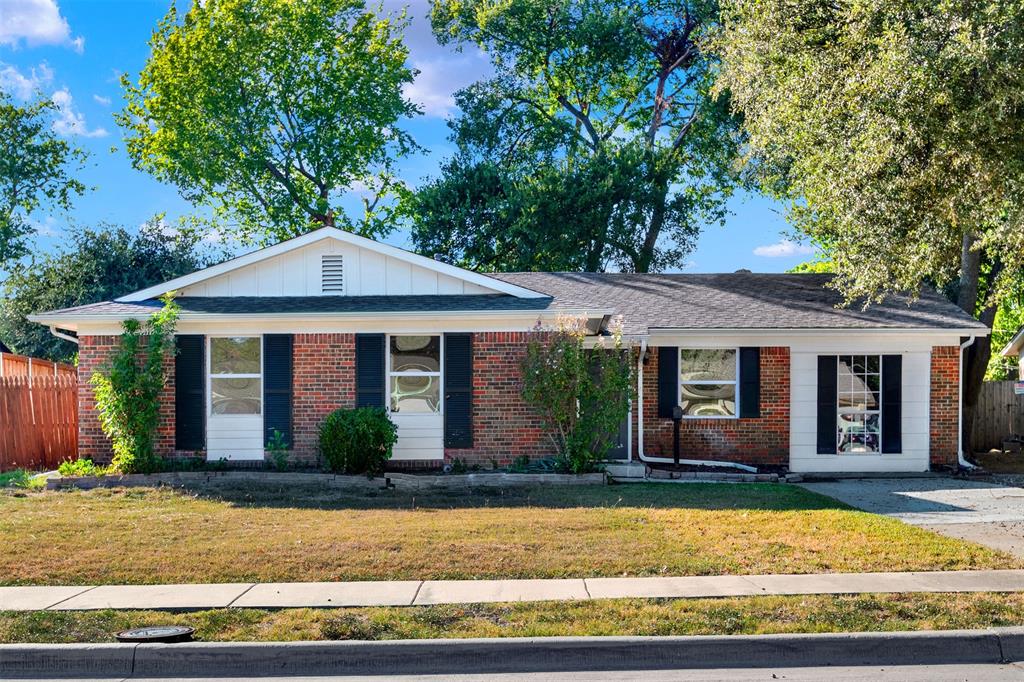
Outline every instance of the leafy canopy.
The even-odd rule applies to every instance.
[[[752,160],[758,163],[765,185],[792,204],[791,217],[799,229],[826,246],[839,274],[838,283],[849,297],[880,297],[893,290],[916,290],[926,277],[940,284],[959,278],[965,233],[973,239],[970,249],[998,276],[989,291],[998,296],[1021,266],[1024,252],[1024,15],[1017,4],[999,1],[845,0],[828,4],[810,0],[728,0],[715,48],[724,62],[718,88],[728,88],[737,111],[742,114]],[[967,301],[964,308],[974,314],[975,301]]]
[[[30,218],[33,212],[44,207],[68,211],[75,196],[85,193],[86,186],[73,176],[81,168],[87,157],[86,153],[55,134],[51,128],[51,114],[55,106],[50,100],[41,100],[27,106],[18,106],[0,89],[0,214],[0,266],[28,253],[28,238],[34,231]]]
[[[610,266],[644,272],[679,265],[702,225],[722,220],[732,181],[731,166],[736,141],[733,122],[722,102],[708,96],[716,64],[700,47],[700,41],[717,17],[715,3],[675,0],[636,2],[545,0],[438,0],[432,7],[431,23],[440,42],[475,45],[490,57],[495,75],[455,94],[461,113],[450,124],[458,152],[445,164],[441,177],[426,184],[412,201],[414,243],[422,253],[444,253],[451,262],[480,269],[533,269],[600,270]]]
[[[71,233],[69,243],[60,250],[41,254],[9,274],[0,291],[0,337],[18,353],[65,362],[73,361],[78,346],[53,336],[46,327],[26,320],[28,314],[114,299],[125,294],[192,272],[210,264],[211,255],[193,235],[165,229],[159,218],[154,218],[134,234],[121,227],[102,226],[95,229],[83,229]]]
[[[379,17],[359,0],[209,0],[196,3],[182,16],[173,5],[151,38],[152,52],[136,84],[123,77],[127,103],[117,120],[127,132],[127,149],[134,166],[178,187],[187,199],[213,206],[242,239],[270,242],[286,239],[320,226],[333,225],[372,236],[387,233],[392,205],[385,196],[404,191],[390,171],[392,160],[416,148],[411,138],[397,127],[398,122],[417,113],[416,107],[402,96],[402,86],[412,81],[413,73],[405,64],[408,53],[401,39],[405,17]],[[342,193],[361,186],[373,197],[364,200],[364,216],[350,219],[342,210]]]

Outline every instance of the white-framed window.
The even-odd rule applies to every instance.
[[[438,414],[441,410],[441,384],[442,344],[440,335],[391,335],[388,340],[389,346],[388,370],[389,394],[389,408],[391,412],[405,414]]]
[[[681,348],[679,361],[680,377],[680,392],[678,404],[682,407],[684,418],[734,418],[738,415],[737,396],[737,385],[739,353],[737,348]]]
[[[262,411],[262,336],[215,336],[209,338],[209,388],[211,416],[246,415],[259,415]]]
[[[839,355],[837,365],[837,454],[880,454],[881,447],[881,355]]]

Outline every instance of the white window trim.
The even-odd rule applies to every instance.
[[[677,348],[677,364],[679,368],[677,372],[677,396],[676,405],[682,406],[682,386],[687,385],[728,384],[734,385],[734,415],[682,415],[683,420],[734,420],[739,419],[740,411],[740,393],[739,389],[740,369],[740,347],[722,346],[700,346],[688,345]],[[735,380],[710,381],[683,381],[681,377],[682,354],[683,350],[733,350],[735,362]]]
[[[242,419],[263,418],[264,407],[263,382],[264,340],[262,334],[255,335],[249,334],[220,334],[207,336],[206,345],[206,368],[207,418],[222,419]],[[242,374],[214,374],[212,370],[212,341],[217,338],[258,338],[260,343],[260,372],[255,374],[250,373]],[[260,404],[260,412],[251,414],[214,414],[212,410],[212,382],[214,378],[223,379],[257,378],[260,382],[259,400]]]
[[[856,352],[856,353],[836,353],[836,413],[837,425],[835,437],[835,455],[852,457],[879,456],[886,454],[882,452],[883,417],[882,410],[883,397],[882,392],[883,370],[883,353]],[[845,356],[855,357],[860,356],[878,358],[879,393],[878,400],[878,408],[874,410],[857,410],[849,408],[843,408],[839,406],[839,380],[841,376],[839,358]],[[877,414],[878,418],[878,451],[844,452],[840,450],[839,420],[842,414],[872,415]]]
[[[413,417],[427,417],[440,416],[444,414],[445,401],[444,396],[444,372],[445,352],[444,333],[405,332],[401,333],[386,334],[385,339],[387,356],[386,362],[385,402],[387,413]],[[403,413],[399,412],[393,413],[391,405],[391,377],[418,376],[437,377],[439,390],[439,406],[437,412]],[[439,337],[439,370],[435,372],[403,371],[393,372],[392,367],[391,338],[405,336],[420,336]]]

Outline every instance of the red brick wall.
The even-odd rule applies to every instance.
[[[353,408],[355,404],[355,334],[295,334],[293,341],[293,459],[299,463],[311,464],[318,461],[318,441],[319,427],[325,417],[334,410],[344,408]]]
[[[958,403],[959,399],[958,383],[959,379],[959,356],[960,350],[958,346],[938,346],[932,348],[931,356],[930,397],[930,462],[933,469],[940,467],[955,467],[957,463],[959,417]]]
[[[104,370],[119,342],[120,336],[105,335],[101,336],[81,336],[79,342],[79,354],[78,373],[79,379],[78,398],[79,420],[79,457],[92,459],[96,463],[109,463],[113,454],[110,441],[102,432],[90,379],[94,372]],[[172,356],[166,356],[164,363],[168,378],[160,398],[160,423],[156,434],[155,449],[160,457],[195,454],[175,451],[174,374],[174,362]]]
[[[445,449],[446,459],[460,458],[468,462],[488,466],[493,459],[500,466],[508,465],[516,456],[525,455],[534,458],[553,455],[554,447],[546,432],[542,418],[522,400],[521,364],[531,332],[488,332],[473,334],[473,413],[474,447],[466,449]]]
[[[762,467],[789,468],[790,392],[790,356],[788,347],[761,347],[760,359],[761,390],[760,399],[761,418],[756,419],[684,419],[680,426],[681,458],[722,460]],[[645,455],[671,458],[673,454],[673,420],[658,417],[658,348],[649,348],[644,370],[644,443]],[[636,455],[636,416],[634,415],[634,459]]]

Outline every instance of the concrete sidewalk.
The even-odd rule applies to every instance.
[[[311,607],[402,606],[502,602],[626,598],[683,598],[776,595],[942,592],[1024,592],[1024,569],[975,571],[670,577],[512,580],[409,581],[306,583],[233,583],[223,584],[0,587],[0,611],[52,610],[141,609],[180,611],[222,608],[288,608]]]

